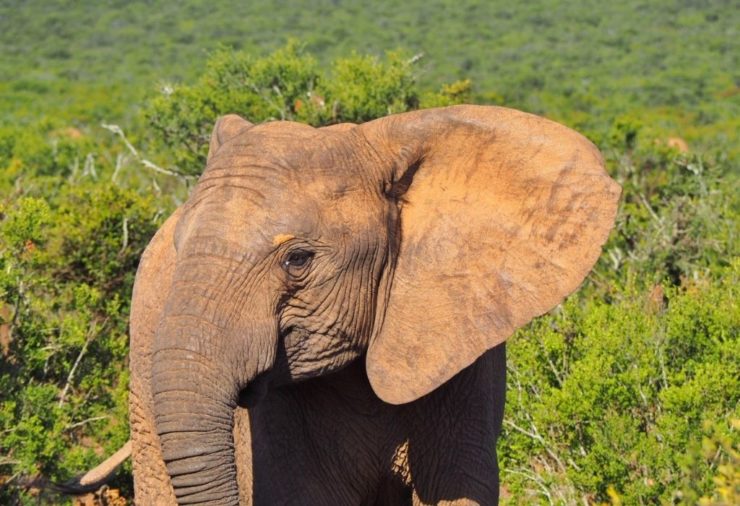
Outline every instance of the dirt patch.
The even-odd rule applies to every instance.
[[[81,496],[76,497],[73,502],[74,506],[126,506],[129,504],[126,498],[122,497],[118,489],[112,489],[105,486],[98,491]]]

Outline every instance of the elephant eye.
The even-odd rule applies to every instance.
[[[290,275],[296,277],[301,275],[305,269],[310,263],[315,253],[307,250],[292,250],[286,257],[283,262],[283,269]]]

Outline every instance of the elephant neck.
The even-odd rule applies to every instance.
[[[378,478],[376,474],[400,444],[403,432],[396,407],[383,403],[372,391],[365,372],[363,360],[357,360],[341,370],[329,375],[275,388],[257,405],[249,409],[255,499],[270,496],[270,503],[279,504],[270,494],[284,495],[290,499],[293,488],[304,486],[311,489],[317,483],[374,483]],[[350,488],[338,490],[333,504],[360,504],[365,500],[363,492]],[[389,432],[388,427],[400,429]],[[303,460],[296,459],[299,454]]]

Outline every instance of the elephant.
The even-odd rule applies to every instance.
[[[130,418],[135,496],[138,504],[305,505],[497,504],[500,489],[495,445],[502,423],[506,383],[505,340],[517,329],[556,306],[581,284],[595,263],[613,225],[621,187],[607,175],[599,150],[581,135],[550,120],[503,107],[462,105],[396,114],[364,123],[317,128],[285,120],[254,124],[232,113],[216,120],[204,170],[188,199],[165,221],[144,252],[135,279],[130,319]]]

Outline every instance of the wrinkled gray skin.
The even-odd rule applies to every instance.
[[[351,126],[320,130],[292,123],[278,122],[255,126],[231,116],[216,127],[207,168],[192,195],[160,231],[142,260],[133,301],[131,360],[131,418],[137,503],[147,504],[203,504],[308,505],[497,504],[498,472],[494,449],[504,406],[505,352],[503,343],[487,351],[485,345],[471,356],[474,363],[414,402],[394,406],[380,399],[369,382],[364,356],[382,326],[401,241],[400,202],[414,172],[394,173],[397,160],[379,154],[383,146]],[[405,385],[384,384],[382,393],[406,392]]]

